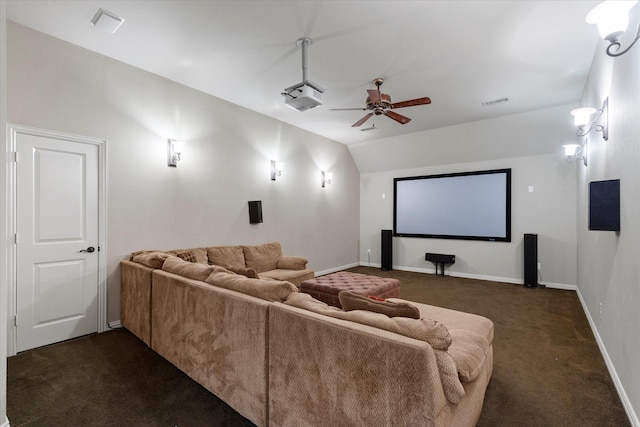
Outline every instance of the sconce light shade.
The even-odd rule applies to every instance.
[[[575,126],[585,126],[591,122],[591,117],[597,110],[591,107],[583,107],[576,109],[572,110],[570,114],[574,116],[574,122]]]
[[[566,144],[568,145],[563,145],[563,147],[565,151],[565,155],[568,157],[576,156],[575,155],[577,150],[579,146],[579,144]]]
[[[587,23],[597,25],[600,35],[603,39],[607,40],[611,43],[607,48],[606,52],[609,56],[616,57],[626,53],[635,43],[640,37],[640,24],[634,40],[626,49],[620,51],[620,44],[617,39],[626,31],[629,24],[629,10],[637,4],[637,0],[622,1],[616,0],[609,0],[600,4],[590,11],[586,18]]]
[[[620,34],[627,30],[629,22],[628,12],[638,1],[619,1],[611,0],[601,3],[589,12],[586,18],[586,22],[590,24],[597,24],[600,35],[603,39],[615,42]]]
[[[177,167],[177,163],[181,158],[181,154],[184,152],[185,142],[176,140],[168,139],[168,166],[173,167]]]
[[[585,137],[584,140],[581,144],[568,144],[563,146],[567,160],[570,164],[576,160],[582,160],[585,167],[588,163],[587,158],[587,140]]]
[[[608,140],[608,98],[606,97],[601,108],[597,109],[590,107],[585,107],[572,110],[571,113],[574,117],[574,122],[578,129],[576,134],[581,137],[586,135],[594,129],[598,132],[602,132],[603,139]],[[596,117],[592,119],[593,113],[597,113]],[[596,123],[599,119],[601,123]]]
[[[321,171],[321,187],[323,187],[323,188],[327,185],[331,184],[332,180],[332,173],[324,172],[326,171]]]
[[[275,160],[271,160],[270,163],[270,172],[271,180],[274,181],[276,180],[276,177],[280,177],[284,168],[284,163],[280,162],[278,162]]]

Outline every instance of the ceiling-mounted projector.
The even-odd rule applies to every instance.
[[[302,38],[296,41],[297,46],[302,47],[302,62],[303,80],[302,82],[286,88],[282,94],[285,98],[285,105],[300,112],[306,111],[316,107],[322,105],[322,94],[324,91],[319,85],[307,80],[307,69],[306,50],[307,46],[311,44],[312,40],[308,38]]]
[[[286,89],[282,95],[285,97],[285,105],[298,111],[302,112],[316,107],[322,105],[322,91],[315,85],[307,81]]]

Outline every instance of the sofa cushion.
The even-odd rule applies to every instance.
[[[239,274],[249,278],[258,278],[258,276],[255,270],[251,268],[248,268],[244,267],[225,264],[223,267],[237,274]]]
[[[487,355],[489,344],[485,338],[480,335],[470,331],[459,329],[449,331],[452,338],[452,342],[448,350],[453,359],[456,364],[460,380],[467,383],[475,381],[478,376],[483,369]]]
[[[212,266],[186,261],[177,257],[169,256],[171,257],[167,257],[162,267],[162,270],[195,280],[204,281],[214,270],[228,275],[236,275],[220,266]]]
[[[216,246],[206,248],[209,264],[213,264],[222,266],[226,265],[230,265],[242,267],[245,267],[245,262],[243,250],[240,246]]]
[[[302,270],[274,269],[276,270],[269,270],[261,272],[257,275],[261,278],[265,278],[278,280],[291,282],[298,287],[300,287],[301,283],[307,280],[314,278],[314,271],[306,269]]]
[[[292,292],[297,292],[297,287],[289,282],[273,280],[257,279],[248,278],[242,275],[234,274],[225,274],[224,272],[214,271],[206,278],[205,282],[222,288],[229,289],[259,298],[269,301],[277,301],[281,302],[285,301]]]
[[[278,268],[278,261],[282,256],[281,244],[277,242],[273,242],[257,246],[241,246],[244,253],[244,258],[246,267],[255,269],[254,270],[258,273]]]
[[[338,295],[340,303],[344,311],[361,310],[370,311],[383,314],[389,317],[406,317],[414,319],[420,319],[420,313],[417,307],[405,302],[399,302],[387,301],[374,297],[361,295],[347,291],[341,291]]]
[[[281,256],[277,263],[277,268],[280,269],[297,270],[301,270],[305,269],[308,262],[307,258],[300,256]]]
[[[143,251],[134,253],[131,257],[131,261],[144,265],[151,268],[158,269],[162,268],[164,261],[172,255],[165,252],[157,251]]]
[[[451,343],[451,337],[446,327],[437,321],[430,319],[413,319],[401,317],[395,317],[391,318],[383,314],[359,310],[347,312],[315,299],[311,295],[304,293],[291,293],[284,304],[311,311],[317,313],[370,326],[426,342],[430,344],[434,351],[443,389],[448,401],[454,404],[458,404],[465,394],[464,388],[459,379],[457,369],[454,361],[447,351]]]

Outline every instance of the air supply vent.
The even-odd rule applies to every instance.
[[[487,107],[505,103],[509,102],[509,99],[505,97],[505,98],[498,99],[490,101],[483,102],[481,103],[483,107]]]

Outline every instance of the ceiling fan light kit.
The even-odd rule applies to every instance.
[[[380,92],[380,87],[384,82],[384,78],[377,78],[372,81],[376,88],[367,90],[368,95],[366,99],[366,108],[353,108],[331,109],[332,111],[359,110],[363,111],[370,110],[366,115],[352,125],[352,127],[359,127],[369,119],[375,115],[383,115],[392,119],[401,124],[405,124],[412,120],[391,110],[395,109],[428,104],[432,103],[429,97],[425,97],[393,103],[392,104],[390,95],[386,94]],[[375,124],[374,126],[369,129],[375,129]]]
[[[322,105],[322,94],[325,90],[320,86],[312,82],[307,79],[307,55],[306,51],[307,47],[312,44],[311,38],[302,38],[297,40],[296,45],[302,49],[302,82],[296,84],[286,88],[282,94],[285,98],[285,105],[297,111],[303,112]]]

